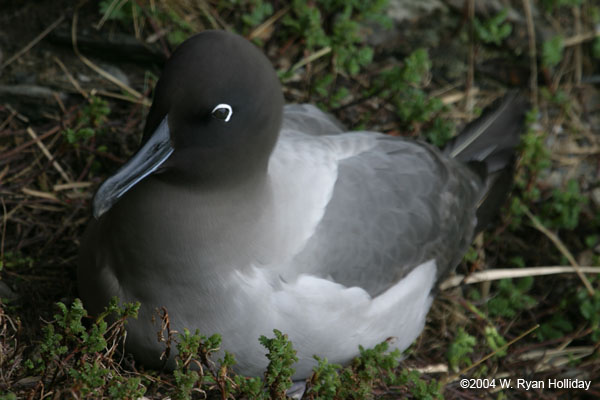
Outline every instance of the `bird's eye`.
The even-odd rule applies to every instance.
[[[214,118],[228,122],[230,119],[232,115],[232,109],[230,105],[226,104],[219,104],[212,109],[212,114]]]

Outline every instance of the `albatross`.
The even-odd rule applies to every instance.
[[[183,42],[170,57],[157,84],[139,150],[98,188],[93,200],[93,215],[82,241],[78,263],[78,291],[89,313],[100,313],[114,295],[124,302],[141,302],[138,319],[128,321],[125,348],[140,363],[151,368],[174,368],[174,352],[161,360],[165,345],[156,339],[161,324],[153,319],[157,308],[167,308],[172,329],[222,334],[222,348],[236,355],[238,373],[251,376],[262,375],[268,361],[257,339],[277,329],[287,334],[297,352],[294,380],[310,376],[317,355],[343,365],[359,354],[359,345],[370,347],[392,337],[392,347],[405,350],[421,333],[439,281],[457,266],[475,234],[503,202],[527,105],[519,94],[510,93],[492,110],[488,110],[442,150],[420,141],[368,131],[347,131],[337,119],[308,104],[285,104],[279,79],[269,60],[248,40],[226,31],[204,31]]]

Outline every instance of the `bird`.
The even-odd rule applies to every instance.
[[[288,335],[297,353],[294,380],[310,377],[316,354],[338,364],[346,364],[359,353],[359,345],[370,347],[389,339],[392,348],[404,350],[420,335],[437,289],[435,285],[458,265],[476,233],[485,226],[504,200],[513,174],[515,154],[523,127],[527,103],[522,94],[511,92],[469,125],[441,150],[425,142],[371,131],[347,131],[335,117],[310,104],[285,104],[281,83],[270,61],[256,46],[241,36],[224,31],[207,30],[190,37],[173,52],[157,82],[138,151],[97,189],[92,202],[93,216],[82,238],[77,266],[78,292],[90,314],[99,314],[114,295],[124,302],[141,302],[138,318],[127,322],[125,350],[145,367],[174,369],[176,350],[164,357],[165,344],[157,340],[156,310],[165,307],[173,330],[222,335],[222,348],[235,355],[237,373],[260,377],[269,362],[257,338],[272,335],[274,328]]]

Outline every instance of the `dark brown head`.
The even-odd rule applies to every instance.
[[[279,133],[282,118],[283,96],[278,78],[268,59],[252,44],[240,36],[223,31],[206,31],[192,37],[179,46],[167,62],[155,89],[154,100],[148,116],[140,149],[119,171],[105,181],[96,194],[94,201],[94,215],[98,217],[109,209],[122,196],[136,184],[151,174],[160,172],[160,177],[188,184],[235,184],[257,174],[265,174],[269,158]]]

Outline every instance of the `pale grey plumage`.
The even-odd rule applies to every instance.
[[[389,288],[416,266],[430,259],[436,259],[440,274],[455,266],[464,253],[471,239],[475,223],[474,213],[484,182],[466,167],[454,160],[443,157],[427,144],[383,135],[378,133],[352,132],[340,137],[327,137],[328,141],[346,140],[351,136],[369,135],[369,148],[352,157],[341,160],[337,166],[337,177],[329,203],[321,221],[306,246],[294,257],[292,270],[298,273],[308,271],[322,277],[332,276],[333,280],[344,285],[361,287],[374,296]],[[302,112],[304,127],[318,126],[327,116],[314,108],[310,113]],[[285,108],[284,131],[288,120],[296,121],[295,109]],[[306,135],[305,140],[313,143],[313,149],[323,143],[323,139]],[[273,157],[286,157],[275,152]]]

